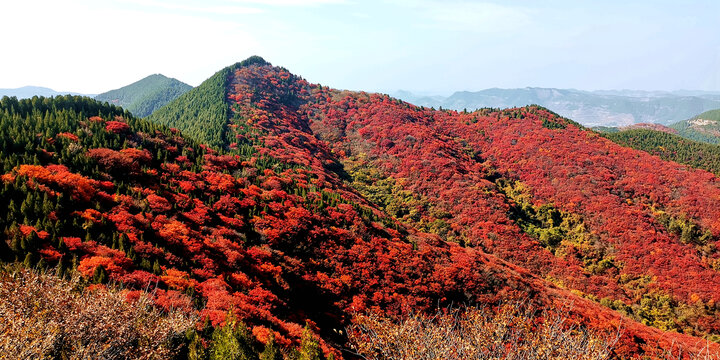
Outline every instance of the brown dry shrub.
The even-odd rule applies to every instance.
[[[470,307],[441,311],[431,317],[413,314],[397,321],[373,313],[355,315],[352,326],[347,329],[350,341],[356,354],[365,359],[429,360],[442,359],[579,359],[608,359],[611,355],[611,350],[618,338],[618,334],[598,334],[566,324],[566,319],[558,312],[537,314],[520,303],[509,303],[501,306],[494,312],[479,308]]]
[[[710,347],[710,342],[705,339],[705,347],[693,352],[689,351],[678,344],[672,343],[669,348],[663,349],[658,349],[657,354],[658,352],[657,358],[667,360],[683,360],[687,359],[698,360],[720,360],[720,354],[714,351]]]
[[[197,322],[196,316],[177,311],[163,312],[153,307],[151,298],[142,295],[137,301],[127,301],[123,291],[104,288],[92,290],[85,288],[79,275],[74,275],[68,280],[54,275],[25,269],[0,272],[0,359],[42,359],[47,358],[78,359],[165,359],[173,357],[177,350],[177,345],[186,330]]]

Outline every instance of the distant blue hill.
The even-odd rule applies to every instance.
[[[657,123],[667,125],[682,121],[709,110],[720,108],[720,92],[682,90],[672,92],[623,90],[587,91],[571,89],[545,88],[529,88],[505,89],[493,88],[474,92],[460,91],[448,96],[423,96],[404,91],[395,92],[393,96],[420,106],[471,111],[479,108],[488,107],[498,108],[517,107],[533,104],[540,105],[587,126],[604,126],[619,127],[639,123]]]
[[[42,96],[47,97],[61,95],[83,95],[91,97],[95,95],[88,95],[75,92],[64,91],[56,91],[52,89],[44,87],[30,86],[24,86],[24,87],[8,89],[0,89],[0,97],[6,96],[13,97],[17,97],[18,99],[31,98],[34,96]]]

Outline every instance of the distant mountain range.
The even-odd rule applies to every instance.
[[[570,89],[546,88],[529,88],[505,89],[493,88],[475,92],[459,91],[447,97],[441,96],[419,96],[407,91],[399,91],[390,95],[420,106],[469,111],[485,107],[504,108],[523,106],[530,104],[541,105],[561,115],[572,119],[586,126],[625,126],[637,123],[657,123],[667,125],[690,118],[705,111],[720,108],[720,92],[691,91],[685,90],[672,92],[623,90],[589,91]]]
[[[154,74],[140,80],[124,87],[106,92],[98,95],[94,98],[101,101],[106,101],[112,104],[120,106],[139,117],[145,117],[151,114],[156,110],[190,90],[192,86],[175,79],[159,74]]]
[[[21,99],[31,98],[35,96],[49,97],[63,95],[78,95],[90,97],[116,105],[120,106],[129,111],[138,117],[145,117],[164,105],[190,90],[192,86],[173,78],[169,78],[161,74],[154,74],[121,88],[102,93],[98,95],[73,92],[63,92],[44,87],[28,86],[11,89],[0,89],[0,97],[6,96]]]
[[[12,88],[0,89],[0,97],[6,96],[11,97],[16,97],[19,99],[31,98],[34,96],[42,96],[46,97],[62,95],[76,95],[95,96],[93,95],[88,95],[75,92],[65,91],[56,91],[52,89],[44,87],[32,86],[25,86],[18,88]]]
[[[563,116],[574,120],[588,127],[623,127],[639,123],[654,123],[668,125],[689,119],[701,113],[720,108],[720,92],[693,90],[666,91],[610,90],[589,91],[570,89],[526,87],[528,88],[505,89],[493,88],[474,92],[466,91],[458,91],[449,96],[419,94],[402,90],[389,94],[394,97],[420,106],[471,111],[482,108],[509,108],[535,104],[543,106]],[[190,90],[192,86],[175,79],[159,74],[154,74],[121,88],[109,91],[96,96],[74,92],[62,92],[43,87],[29,86],[13,89],[0,89],[0,96],[14,96],[20,99],[36,96],[83,95],[123,107],[139,117],[145,117]]]

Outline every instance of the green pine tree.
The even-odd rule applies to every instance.
[[[210,350],[210,360],[256,360],[257,356],[252,346],[251,336],[249,331],[243,323],[238,323],[231,311],[227,317],[226,321],[224,325],[216,328],[212,335],[212,346]]]
[[[282,355],[275,341],[274,332],[268,341],[265,345],[265,347],[259,358],[261,360],[283,360]]]
[[[320,348],[318,342],[307,324],[303,333],[303,337],[301,343],[299,356],[299,360],[322,360]]]
[[[99,283],[101,284],[107,282],[108,278],[108,275],[105,269],[101,266],[97,266],[94,272],[93,277],[93,282],[95,283]]]
[[[197,332],[193,330],[189,330],[186,334],[186,339],[188,339],[188,349],[187,356],[188,360],[208,360],[207,350],[203,344],[201,337],[199,336]]]

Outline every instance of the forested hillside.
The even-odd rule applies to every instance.
[[[682,164],[688,165],[695,168],[707,170],[716,174],[720,174],[720,146],[715,144],[709,144],[705,142],[694,141],[681,136],[659,131],[644,129],[633,129],[612,133],[604,133],[603,136],[621,145],[644,151],[660,157],[665,160],[673,161]]]
[[[717,109],[704,112],[690,119],[679,122],[671,125],[671,127],[677,130],[679,135],[693,140],[715,144],[720,144],[720,109]]]
[[[706,349],[714,353],[720,348],[714,341],[720,334],[720,279],[717,241],[720,234],[720,184],[715,176],[618,145],[543,108],[485,109],[473,112],[439,111],[411,105],[384,95],[336,90],[311,83],[256,56],[224,69],[144,120],[118,107],[81,97],[35,98],[31,100],[1,99],[0,109],[1,208],[9,210],[0,222],[5,241],[0,242],[4,261],[41,269],[54,269],[63,277],[81,274],[72,287],[87,287],[89,296],[113,295],[119,286],[129,302],[148,297],[157,309],[198,321],[195,327],[167,330],[174,358],[320,359],[373,357],[392,340],[368,337],[367,326],[411,327],[403,321],[465,306],[458,323],[508,324],[513,335],[499,349],[507,353],[521,349],[540,349],[532,329],[554,329],[553,333],[584,343],[585,358],[600,358],[605,348],[612,357],[662,357],[681,348],[685,355]],[[51,279],[4,275],[2,284],[40,284],[49,289],[63,289]],[[27,314],[20,300],[0,309],[0,321]],[[524,316],[507,305],[519,301],[538,314]],[[475,344],[476,350],[502,339],[491,338]],[[62,347],[36,357],[74,351]],[[0,328],[6,338],[16,330]],[[157,319],[152,311],[137,316]],[[462,359],[458,352],[445,357]]]
[[[91,284],[122,283],[128,298],[150,296],[160,309],[200,313],[201,318],[218,327],[207,340],[218,341],[225,328],[220,327],[228,316],[236,316],[250,326],[253,335],[240,336],[259,352],[270,337],[282,348],[307,350],[307,337],[319,339],[320,354],[338,356],[343,337],[333,331],[346,325],[352,312],[380,308],[386,316],[459,303],[496,304],[504,299],[523,298],[549,308],[553,303],[576,302],[575,316],[584,317],[590,303],[548,285],[525,271],[475,249],[461,247],[403,226],[343,185],[332,166],[328,149],[315,140],[320,153],[311,155],[298,149],[293,161],[281,160],[252,147],[226,155],[184,138],[173,131],[135,118],[118,108],[101,104],[87,98],[61,97],[20,101],[5,97],[0,104],[4,176],[0,205],[9,210],[1,225],[6,237],[3,252],[6,261],[21,262],[30,267],[54,268],[62,275],[77,271]],[[182,351],[215,351],[192,342],[203,334],[192,332]],[[623,320],[606,309],[599,312],[612,321],[603,328],[612,331]],[[648,339],[664,340],[650,331]]]
[[[154,74],[119,89],[113,90],[97,95],[95,99],[108,102],[122,107],[138,117],[145,117],[151,114],[158,109],[191,89],[191,86],[175,79],[169,78],[159,74]]]
[[[242,66],[255,64],[260,65],[266,64],[262,58],[252,57],[223,69],[208,79],[199,86],[186,93],[150,117],[150,121],[183,129],[184,133],[203,143],[217,147],[223,147],[229,142],[226,137],[228,116],[228,106],[225,99],[228,80],[234,70]]]
[[[467,113],[419,108],[382,95],[338,91],[306,83],[283,69],[264,64],[237,68],[228,80],[228,98],[232,114],[225,128],[228,149],[262,138],[261,152],[292,162],[306,157],[286,155],[296,149],[306,154],[324,154],[327,145],[343,166],[331,165],[344,181],[407,226],[440,236],[443,240],[482,250],[528,269],[546,279],[644,323],[666,330],[676,330],[706,337],[714,334],[715,309],[697,302],[715,304],[709,285],[718,277],[711,259],[717,258],[713,244],[718,234],[709,212],[715,211],[711,204],[690,203],[696,189],[682,191],[691,185],[710,192],[719,192],[712,174],[679,169],[676,164],[662,162],[645,154],[619,147],[542,108],[533,107],[505,110],[490,109]],[[678,260],[659,264],[654,252],[645,253],[649,243],[658,243]],[[689,184],[675,180],[658,187],[653,177],[673,179],[692,177],[699,181]],[[685,279],[687,266],[704,275]],[[668,191],[678,200],[669,201]],[[594,164],[589,170],[574,170]],[[701,217],[698,207],[702,207],[706,217]]]

